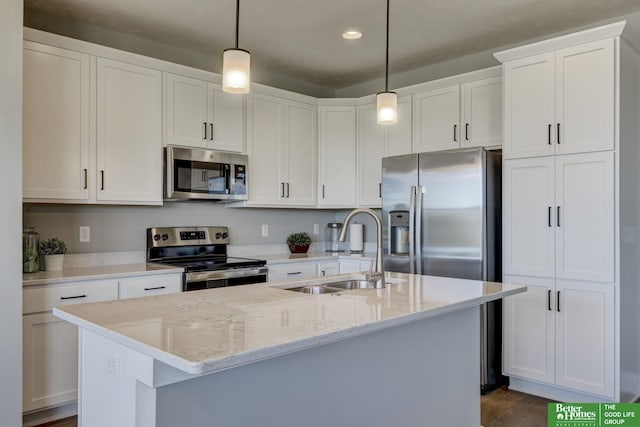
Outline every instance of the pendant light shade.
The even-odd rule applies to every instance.
[[[389,4],[390,0],[387,0],[386,29],[386,49],[385,72],[385,91],[377,94],[377,123],[383,125],[388,125],[397,123],[398,118],[397,115],[397,94],[388,90],[388,74],[389,52]]]
[[[250,53],[245,50],[232,48],[226,49],[223,53],[223,91],[236,94],[244,94],[249,92],[250,80]]]
[[[223,53],[223,61],[222,88],[224,92],[236,94],[245,94],[249,92],[250,86],[250,53],[246,50],[238,49],[239,29],[239,18],[240,0],[237,0],[236,7],[236,21],[235,44],[235,48],[226,49]]]
[[[377,101],[377,123],[383,125],[388,125],[397,123],[397,94],[394,92],[384,91],[386,92],[379,92],[376,97]]]

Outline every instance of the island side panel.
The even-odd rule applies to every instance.
[[[480,426],[479,309],[475,307],[262,361],[158,388],[156,405],[157,427],[216,425],[224,427],[265,426],[294,426],[317,427],[352,425],[411,427],[420,426]]]

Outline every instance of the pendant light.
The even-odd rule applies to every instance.
[[[385,73],[385,92],[379,92],[376,97],[377,101],[377,123],[383,125],[388,125],[397,123],[397,94],[388,90],[388,74],[389,52],[389,4],[390,0],[387,0],[386,31],[386,50]]]
[[[236,9],[236,21],[235,44],[235,48],[230,48],[223,51],[223,65],[222,88],[224,92],[236,94],[244,94],[249,92],[250,84],[250,55],[249,51],[238,48],[239,32],[239,16],[240,0],[237,0]]]

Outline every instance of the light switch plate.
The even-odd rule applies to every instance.
[[[268,237],[269,235],[269,227],[267,224],[263,224],[261,227],[261,231],[262,237]]]
[[[90,226],[80,226],[79,229],[79,241],[84,243],[89,242],[90,242]]]
[[[313,234],[315,235],[319,235],[319,224],[313,224]]]

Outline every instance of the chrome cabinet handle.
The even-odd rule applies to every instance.
[[[104,170],[102,170],[100,171],[101,175],[101,191],[104,191],[105,187],[105,183],[104,181],[105,175]]]
[[[84,294],[80,295],[65,297],[60,297],[61,300],[80,299],[85,298],[88,296]]]
[[[85,168],[83,169],[84,181],[84,185],[83,189],[85,189],[85,191],[88,187],[88,172],[87,168]]]
[[[422,275],[422,247],[421,243],[422,231],[422,222],[423,196],[425,190],[425,186],[416,186],[416,195],[415,210],[416,208],[415,219],[416,224],[415,227],[415,239],[416,265],[416,274]]]
[[[415,275],[415,246],[417,237],[415,231],[415,215],[416,193],[416,186],[411,186],[410,189],[409,222],[409,241],[410,273]],[[388,229],[389,254],[391,254],[391,226],[389,226]],[[391,224],[390,218],[392,217],[389,213],[389,224]]]
[[[210,130],[209,140],[213,141],[213,123],[212,123],[209,124]]]
[[[207,132],[207,123],[205,122],[203,122],[204,134],[203,139],[206,140],[207,140],[208,137]]]
[[[156,286],[158,287],[154,287],[144,288],[144,291],[148,291],[164,289],[167,287],[165,286]]]

